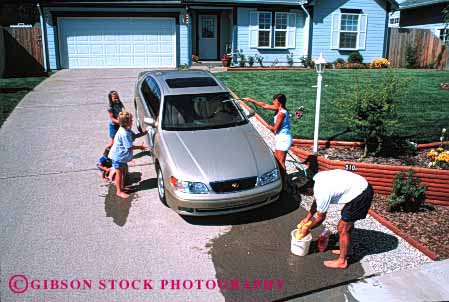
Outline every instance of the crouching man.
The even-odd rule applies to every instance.
[[[325,219],[330,204],[345,204],[341,212],[341,218],[338,223],[339,245],[339,250],[331,251],[335,254],[339,255],[338,259],[324,262],[325,267],[345,269],[348,265],[347,259],[351,241],[351,234],[355,221],[365,218],[371,205],[373,197],[373,191],[371,186],[365,178],[354,173],[343,170],[331,170],[317,173],[312,179],[307,180],[305,184],[299,189],[299,193],[305,195],[314,197],[310,210],[301,222],[305,223],[312,219],[312,224],[307,228],[303,230],[304,236],[312,229],[320,226]],[[313,219],[315,213],[317,214],[315,219]]]

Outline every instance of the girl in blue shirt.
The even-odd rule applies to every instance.
[[[279,163],[281,167],[284,171],[286,170],[285,163],[286,156],[288,151],[292,144],[292,138],[290,130],[290,121],[289,114],[286,108],[286,98],[284,94],[277,94],[273,96],[273,104],[268,104],[264,102],[251,99],[244,99],[245,101],[250,102],[264,109],[271,110],[276,112],[274,119],[274,125],[268,127],[275,135],[275,150],[274,154]]]
[[[115,134],[116,134],[119,128],[119,123],[117,118],[118,118],[119,113],[123,111],[125,107],[124,106],[120,99],[117,91],[110,91],[108,95],[109,104],[108,111],[107,109],[109,116],[110,119],[109,124],[109,133],[110,141],[106,147],[106,148],[110,148],[113,145],[114,141]]]

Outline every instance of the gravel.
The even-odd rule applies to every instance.
[[[386,273],[417,267],[426,263],[432,262],[432,260],[398,236],[382,225],[372,217],[368,215],[366,219],[356,222],[354,232],[358,232],[357,236],[354,236],[353,247],[356,254],[362,252],[363,257],[360,261],[364,268],[367,274]],[[336,228],[340,215],[341,205],[332,205],[325,220],[324,226],[334,234],[338,234]],[[267,129],[254,117],[249,120],[265,140],[268,146],[274,150],[274,135]],[[296,158],[289,154],[286,161],[287,172],[290,174],[298,171],[297,168],[301,166]],[[301,206],[308,210],[313,200],[312,197],[302,196],[301,201]],[[398,240],[391,240],[395,238]]]

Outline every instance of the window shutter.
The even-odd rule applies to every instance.
[[[257,48],[258,46],[258,31],[259,27],[258,20],[258,12],[256,11],[252,11],[251,10],[250,15],[249,34],[250,48]]]
[[[340,37],[340,33],[341,23],[340,25],[341,19],[341,14],[339,13],[333,13],[332,16],[331,35],[331,49],[338,49],[339,47]]]
[[[288,24],[287,29],[287,48],[296,48],[296,14],[294,13],[288,13],[287,18],[288,18],[287,23]]]
[[[365,14],[361,14],[359,17],[359,25],[358,44],[358,49],[361,50],[362,50],[366,48],[366,44],[367,26],[367,15]]]

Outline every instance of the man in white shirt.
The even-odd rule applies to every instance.
[[[361,176],[351,172],[343,170],[331,170],[319,172],[312,179],[309,179],[299,191],[302,194],[315,197],[307,216],[301,221],[305,223],[312,220],[312,223],[309,228],[304,230],[303,235],[307,234],[310,230],[321,225],[326,217],[330,204],[345,204],[341,212],[341,218],[338,224],[338,228],[340,249],[332,252],[339,255],[338,259],[331,261],[325,261],[324,266],[331,268],[337,268],[344,269],[348,267],[347,257],[349,248],[351,241],[351,233],[355,221],[365,218],[371,205],[374,193],[371,186],[366,179]],[[317,213],[316,219],[312,218]]]

